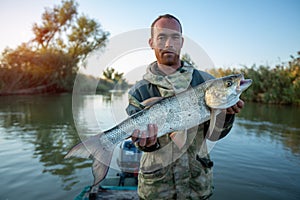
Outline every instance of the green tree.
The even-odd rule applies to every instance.
[[[107,68],[107,69],[103,71],[103,75],[106,80],[110,80],[113,81],[115,70],[114,68]]]
[[[107,69],[103,71],[103,75],[104,79],[100,79],[97,90],[100,92],[106,92],[109,90],[114,90],[112,89],[118,90],[122,90],[127,89],[129,84],[128,83],[124,77],[124,73],[120,73],[118,72],[113,68],[107,68]]]
[[[258,67],[255,65],[249,68],[246,66],[238,70],[233,68],[233,69],[228,68],[226,69],[221,68],[210,70],[209,73],[211,73],[218,77],[231,74],[239,73],[243,73],[246,78],[252,79],[252,85],[247,91],[242,94],[243,99],[250,101],[272,104],[289,104],[300,105],[300,53],[299,51],[296,57],[292,56],[291,57],[292,60],[287,63],[282,63],[274,67],[264,66],[262,65]]]
[[[46,93],[48,89],[55,92],[66,91],[71,91],[73,84],[79,65],[83,63],[88,54],[99,48],[104,48],[108,37],[109,33],[102,30],[100,25],[96,20],[88,18],[87,16],[78,14],[78,4],[73,0],[63,0],[61,5],[56,5],[52,8],[46,8],[42,16],[41,24],[35,23],[32,29],[34,38],[28,42],[22,44],[15,49],[6,48],[2,55],[0,62],[0,93],[18,93],[18,91],[24,91],[35,92],[39,88],[45,88]]]
[[[38,49],[40,45],[43,49],[47,49],[49,45],[54,46],[59,45],[60,47],[60,42],[64,43],[60,36],[64,33],[63,30],[72,25],[72,21],[77,14],[77,4],[72,0],[70,1],[62,1],[62,5],[57,5],[52,8],[46,8],[44,13],[42,15],[42,21],[41,25],[36,24],[35,22],[32,29],[35,36],[35,38],[31,41],[37,42],[38,48],[37,46]],[[58,42],[54,41],[56,40],[60,41]]]
[[[186,53],[181,56],[181,60],[182,60],[188,63],[189,64],[195,66],[193,67],[197,67],[195,63],[191,58],[189,54]]]

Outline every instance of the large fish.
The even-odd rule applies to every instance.
[[[117,144],[129,138],[135,129],[147,130],[147,124],[157,124],[158,128],[158,137],[176,131],[185,130],[210,120],[209,137],[215,124],[216,115],[220,113],[222,109],[225,109],[234,105],[237,103],[242,92],[250,86],[252,82],[250,79],[244,79],[243,74],[237,74],[215,79],[209,80],[195,87],[189,89],[174,96],[162,99],[141,111],[136,113],[112,128],[89,138],[73,147],[64,158],[74,157],[72,156],[87,158],[91,157],[93,161],[92,169],[94,177],[94,186],[104,179],[108,171],[114,149]]]

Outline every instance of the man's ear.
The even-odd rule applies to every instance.
[[[153,48],[154,50],[153,43],[153,38],[151,38],[153,37],[149,38],[148,43],[152,50]]]

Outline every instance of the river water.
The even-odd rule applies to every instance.
[[[127,99],[126,95],[111,94],[107,96],[97,95],[85,95],[77,99],[74,110],[72,112],[72,95],[16,96],[0,97],[0,200],[29,199],[73,199],[82,191],[84,187],[92,183],[92,176],[90,166],[92,161],[81,159],[71,159],[65,160],[64,156],[71,147],[79,141],[79,136],[93,134],[110,127],[127,116],[124,111]],[[266,105],[247,103],[242,113],[238,114],[233,128],[229,135],[215,144],[211,152],[211,156],[214,162],[214,179],[215,191],[212,199],[253,199],[270,200],[283,199],[296,200],[300,199],[300,107]]]

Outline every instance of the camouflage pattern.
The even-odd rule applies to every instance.
[[[170,135],[165,135],[157,139],[160,146],[159,150],[152,152],[144,152],[140,164],[140,171],[138,181],[138,193],[141,199],[206,199],[212,194],[213,188],[213,179],[211,165],[209,167],[196,159],[198,154],[198,158],[204,158],[205,161],[209,161],[209,156],[204,138],[204,126],[203,124],[185,131],[177,133],[180,134],[186,134],[186,140],[184,146],[179,149],[177,145],[171,140]],[[184,63],[180,71],[177,71],[173,74],[168,76],[163,76],[158,70],[156,61],[148,67],[147,72],[144,76],[144,79],[157,86],[162,97],[167,97],[183,91],[189,87],[193,77],[193,70],[195,70],[191,65]],[[129,93],[129,103],[135,107],[143,110],[143,105],[135,97]],[[205,79],[210,78],[214,78],[205,73]]]
[[[142,157],[139,177],[138,182],[138,194],[143,199],[201,199],[211,195],[213,188],[213,183],[212,168],[203,166],[196,158],[198,152],[201,152],[199,156],[209,159],[206,147],[201,148],[201,144],[205,146],[203,142],[203,125],[188,130],[187,135],[187,140],[185,145],[181,150],[173,143],[168,135],[161,137],[158,139],[161,146],[159,150],[152,152],[145,152]],[[171,163],[168,165],[164,166],[165,163]]]
[[[160,73],[158,69],[156,61],[147,68],[147,73],[142,77],[146,80],[155,85],[157,85],[159,90],[162,97],[167,97],[172,96],[176,93],[179,93],[184,91],[187,90],[190,85],[191,82],[193,77],[192,78],[194,68],[190,65],[184,62],[184,64],[181,68],[181,71],[177,71],[173,74],[166,76],[158,74]]]

